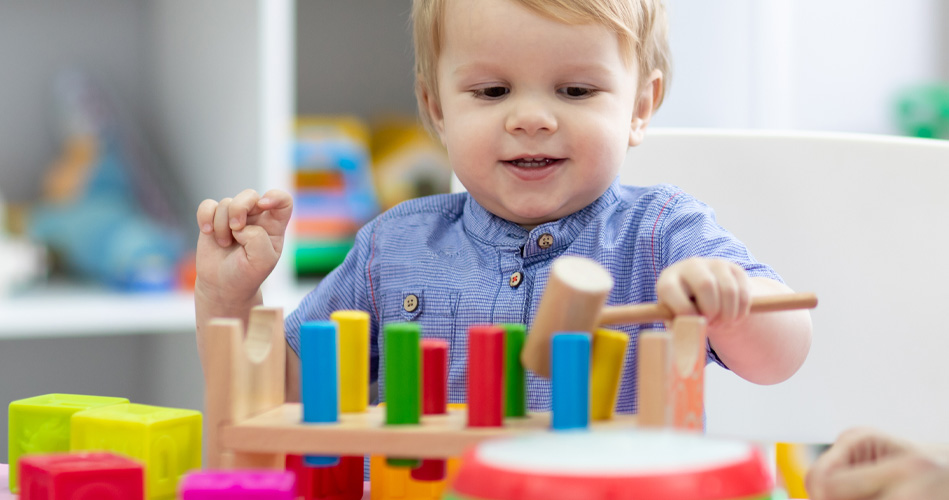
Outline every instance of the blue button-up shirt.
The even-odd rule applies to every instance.
[[[655,285],[661,271],[673,263],[694,256],[724,258],[740,264],[750,275],[781,279],[771,268],[756,261],[743,244],[717,223],[711,208],[672,185],[645,187],[620,186],[616,180],[603,195],[587,207],[564,218],[526,230],[487,211],[466,193],[429,196],[405,202],[382,214],[360,230],[348,258],[313,290],[285,322],[288,344],[299,354],[299,332],[302,322],[327,319],[334,310],[353,309],[370,312],[371,377],[379,380],[380,400],[384,400],[385,388],[380,374],[385,370],[380,326],[393,321],[420,321],[423,338],[445,339],[449,345],[448,401],[465,402],[467,381],[467,331],[470,324],[530,323],[535,315],[554,259],[562,255],[577,255],[593,259],[605,267],[615,279],[607,304],[654,303],[657,299]],[[636,339],[641,328],[663,328],[660,324],[620,327],[631,336],[617,402],[618,412],[637,412]],[[550,381],[528,372],[528,407],[533,410],[550,410],[551,400]],[[406,296],[417,296],[417,307],[403,307]],[[511,275],[522,272],[519,286],[511,286]],[[718,361],[710,350],[706,359]]]

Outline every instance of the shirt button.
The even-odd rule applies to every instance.
[[[539,237],[537,241],[540,248],[545,249],[549,248],[554,244],[554,239],[552,235],[548,233],[544,233]]]
[[[509,284],[511,288],[517,288],[521,283],[523,279],[523,273],[518,271],[513,273],[510,277]]]
[[[418,306],[418,297],[413,294],[409,294],[404,298],[403,303],[403,307],[406,312],[412,312],[416,310]]]

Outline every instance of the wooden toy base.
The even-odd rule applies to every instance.
[[[372,454],[412,458],[438,458],[458,456],[469,447],[485,439],[550,430],[550,413],[532,413],[523,418],[511,418],[504,420],[505,427],[493,428],[466,428],[467,416],[466,410],[450,410],[446,415],[423,415],[421,425],[385,425],[385,407],[372,407],[365,413],[340,415],[340,422],[333,424],[301,424],[302,406],[298,403],[285,403],[259,415],[248,418],[235,425],[224,425],[220,433],[222,447],[237,453],[245,452],[257,455],[264,453],[283,454],[367,455]],[[627,428],[635,426],[636,415],[616,415],[612,420],[595,422],[592,428]]]

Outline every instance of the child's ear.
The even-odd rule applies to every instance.
[[[418,82],[419,94],[423,104],[425,112],[427,112],[432,124],[442,143],[444,144],[444,120],[442,110],[439,102],[436,96],[429,90],[425,84]]]
[[[631,124],[629,142],[629,146],[634,147],[642,143],[645,135],[645,131],[653,114],[662,100],[663,95],[663,76],[661,71],[657,69],[650,74],[641,87],[637,97]]]

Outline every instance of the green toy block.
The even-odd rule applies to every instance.
[[[119,404],[128,403],[128,399],[124,398],[65,394],[49,394],[15,401],[8,406],[8,438],[9,490],[14,493],[19,492],[18,471],[18,457],[28,454],[63,452],[69,451],[70,439],[70,417],[77,412],[88,409]]]
[[[137,404],[124,404],[86,410],[72,415],[71,449],[75,451],[109,451],[122,454],[144,463],[146,496],[150,499],[175,499],[178,482],[188,471],[201,468],[202,416],[200,411],[159,407]]]

